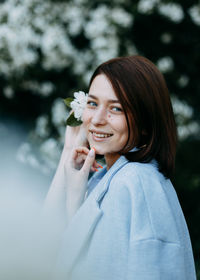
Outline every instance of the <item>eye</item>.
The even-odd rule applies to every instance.
[[[111,110],[115,112],[122,112],[123,111],[122,108],[118,107],[114,106],[116,107],[112,107]]]
[[[97,105],[97,103],[93,101],[88,101],[87,104],[89,107],[96,107]]]

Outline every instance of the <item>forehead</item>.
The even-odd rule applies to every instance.
[[[116,100],[118,99],[113,89],[112,85],[106,76],[102,74],[100,74],[95,77],[90,87],[89,91],[89,95],[93,95],[97,97],[98,98],[114,99]]]

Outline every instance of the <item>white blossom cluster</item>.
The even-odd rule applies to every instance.
[[[95,11],[91,11],[89,15],[89,21],[86,23],[84,31],[87,38],[91,40],[91,47],[93,52],[97,54],[95,55],[96,59],[96,64],[99,64],[108,59],[117,56],[119,51],[119,37],[116,41],[116,29],[118,26],[127,27],[131,24],[133,20],[133,16],[132,16],[123,10],[119,8],[113,8],[111,12],[106,5],[100,5]]]
[[[80,92],[75,92],[74,95],[75,98],[74,99],[70,104],[71,108],[73,109],[75,118],[78,120],[82,120],[82,115],[87,103],[87,100],[88,94],[86,94],[82,91],[78,91]]]
[[[160,14],[165,16],[174,22],[180,22],[184,17],[184,13],[181,6],[179,4],[175,3],[162,3],[162,1],[160,0],[140,0],[138,3],[138,4],[137,8],[140,13],[147,14],[151,14],[153,11],[153,9],[157,8],[157,9]]]
[[[184,140],[185,139],[189,136],[196,135],[200,133],[200,126],[198,122],[193,120],[193,111],[192,107],[187,104],[186,102],[182,101],[176,97],[173,97],[172,100],[173,110],[175,115],[178,131],[178,136],[180,140]]]
[[[168,57],[164,57],[160,58],[157,62],[157,65],[160,71],[163,73],[169,72],[169,71],[173,70],[174,66],[174,63],[171,57],[167,56]]]
[[[200,26],[200,6],[199,4],[197,5],[192,6],[189,10],[189,15],[190,13],[191,18],[195,24],[198,24],[196,25]]]
[[[106,60],[117,56],[119,52],[120,39],[118,35],[118,28],[128,28],[133,22],[133,15],[121,7],[122,0],[117,0],[114,8],[110,9],[104,4],[100,4],[91,9],[91,3],[87,0],[52,1],[48,0],[44,1],[38,0],[7,0],[0,3],[0,76],[4,76],[8,80],[15,76],[22,77],[21,82],[21,88],[30,90],[32,92],[47,97],[56,91],[56,86],[50,81],[29,80],[23,78],[28,67],[39,64],[44,71],[63,71],[67,66],[74,75],[81,76],[84,82],[88,83],[91,73],[97,65]],[[45,115],[39,116],[36,122],[35,130],[31,132],[30,138],[41,142],[37,145],[40,151],[47,168],[53,169],[53,163],[57,157],[53,151],[55,147],[58,156],[60,147],[63,141],[64,129],[64,121],[66,120],[68,113],[63,107],[62,101],[57,100],[53,103],[50,118]],[[33,153],[31,156],[31,144],[28,149],[27,143],[25,143],[25,148],[21,149],[23,161],[27,158],[29,162],[43,170],[37,159],[33,159]],[[85,37],[89,43],[88,48],[77,48],[73,42],[73,38],[80,35]],[[56,128],[58,133],[58,147],[49,146],[54,140],[49,134],[50,120]],[[4,96],[11,99],[15,94],[14,89],[11,84],[7,84],[3,90]],[[132,52],[134,46],[127,46],[127,54]]]
[[[168,18],[172,21],[177,23],[181,22],[184,17],[184,12],[181,6],[182,5],[180,5],[176,3],[167,3],[165,4],[163,3],[158,5],[158,10],[161,15],[163,15]]]
[[[140,0],[138,3],[137,10],[138,8],[138,12],[145,14],[150,14],[159,2],[159,0]]]
[[[115,6],[111,9],[105,4],[101,3],[91,8],[91,0],[70,0],[66,1],[34,0],[7,0],[0,2],[0,76],[2,76],[8,81],[14,77],[23,77],[28,67],[39,64],[44,71],[55,71],[60,72],[67,67],[76,76],[80,77],[87,84],[92,72],[100,63],[114,57],[118,56],[121,43],[128,54],[138,53],[133,43],[122,42],[118,34],[118,29],[126,29],[133,25],[134,17],[127,9],[122,8],[123,0],[115,0]],[[55,169],[56,165],[64,139],[65,126],[64,124],[69,112],[67,112],[64,104],[61,99],[56,99],[52,105],[50,116],[44,115],[37,117],[35,129],[31,134],[32,139],[37,139],[38,148],[40,152],[42,160],[37,159],[32,152],[31,144],[26,142],[17,155],[23,161],[29,163],[46,173],[50,170]],[[175,3],[164,4],[161,0],[139,0],[137,7],[137,11],[144,14],[150,14],[155,8],[162,15],[170,19],[171,21],[179,23],[184,17],[184,13],[180,5]],[[29,76],[29,80],[21,79],[21,88],[29,90],[44,97],[47,97],[56,91],[56,85],[49,79],[40,81],[30,80]],[[164,73],[170,71],[174,68],[174,62],[170,57],[166,56],[159,59],[157,63],[160,70]],[[88,42],[88,48],[78,48],[75,44],[73,39],[79,35],[84,36]],[[196,4],[188,11],[195,24],[200,24],[199,10]],[[14,89],[9,83],[2,89],[5,97],[11,99],[15,94]],[[160,39],[163,43],[168,44],[173,40],[170,33],[163,33]],[[50,132],[51,120],[58,133],[57,139],[52,138]],[[188,78],[184,76],[177,82],[183,87],[187,84]],[[82,115],[76,104],[77,113],[78,119]]]
[[[119,7],[114,8],[111,13],[106,5],[100,5],[90,11],[86,4],[89,1],[75,1],[59,2],[35,0],[8,0],[0,4],[0,75],[11,76],[15,74],[22,75],[28,66],[36,63],[39,59],[38,49],[40,49],[43,57],[41,62],[44,69],[48,70],[53,69],[61,70],[67,66],[71,66],[71,70],[76,74],[85,74],[95,67],[101,62],[118,55],[119,39],[117,36],[117,26],[127,27],[131,24],[133,19],[132,15]],[[91,49],[83,50],[77,49],[72,42],[71,37],[81,34],[82,32],[91,43]]]
[[[54,84],[50,81],[46,81],[42,82],[36,81],[28,80],[23,82],[22,82],[21,86],[22,88],[31,90],[34,94],[44,96],[42,97],[47,97],[51,95],[55,89],[55,88]]]
[[[56,167],[61,151],[61,147],[64,143],[65,126],[63,125],[66,119],[69,114],[64,103],[60,97],[53,102],[50,118],[57,131],[58,135],[57,139],[51,137],[50,132],[50,121],[48,115],[41,115],[36,119],[36,123],[35,130],[31,132],[32,136],[35,140],[34,146],[36,144],[38,151],[39,155],[34,153],[32,145],[30,142],[26,142],[22,143],[18,151],[16,156],[19,161],[23,163],[26,163],[41,171],[42,173],[46,174],[50,174]]]

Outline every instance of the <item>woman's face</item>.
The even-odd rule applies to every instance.
[[[86,130],[87,138],[90,146],[95,148],[97,154],[106,155],[117,154],[124,147],[127,142],[128,138],[128,128],[124,112],[120,103],[113,89],[111,84],[105,75],[101,74],[101,75],[96,76],[91,85],[88,96],[88,102],[83,114],[83,123]]]

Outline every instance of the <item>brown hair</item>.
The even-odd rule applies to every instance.
[[[124,155],[129,161],[146,163],[151,161],[152,159],[156,159],[158,163],[159,169],[167,178],[170,178],[174,170],[177,138],[177,134],[173,111],[167,87],[163,76],[154,64],[146,58],[139,56],[131,56],[127,57],[120,57],[112,59],[98,66],[91,78],[89,86],[98,74],[104,74],[109,80],[124,110],[128,126],[129,134],[128,140],[124,148],[120,153]],[[136,152],[127,152],[135,147],[139,148]]]

